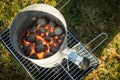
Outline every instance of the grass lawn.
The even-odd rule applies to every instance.
[[[61,11],[63,14],[67,22],[68,27],[79,39],[83,44],[86,44],[99,34],[102,32],[106,32],[108,34],[109,38],[98,48],[93,52],[97,57],[100,61],[100,65],[93,71],[88,75],[86,76],[85,80],[119,80],[120,78],[120,0],[71,0],[71,2]],[[0,80],[25,80],[30,80],[29,76],[27,76],[26,72],[23,70],[21,68],[4,46],[3,46],[1,42],[0,43]],[[1,32],[9,27],[15,15],[23,8],[31,4],[37,3],[41,0],[1,0],[0,3],[0,32]],[[57,0],[43,0],[46,4],[55,5]],[[101,37],[100,39],[95,41],[94,43],[87,47],[90,50],[97,45],[97,43],[101,41]]]

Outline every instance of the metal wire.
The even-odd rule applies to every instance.
[[[1,34],[0,37],[0,38],[3,43],[15,58],[26,71],[30,76],[33,80],[37,80],[50,79],[57,79],[61,80],[64,79],[64,80],[71,79],[69,80],[73,79],[72,80],[76,79],[74,80],[79,79],[79,80],[81,79],[91,71],[98,65],[98,62],[96,58],[89,53],[85,47],[81,44],[79,44],[78,48],[79,47],[81,47],[77,50],[80,56],[87,56],[90,60],[92,66],[93,62],[95,65],[90,68],[89,69],[89,70],[84,71],[79,69],[77,66],[72,63],[68,61],[69,64],[67,64],[67,60],[65,58],[63,61],[60,65],[54,68],[48,68],[50,69],[42,68],[40,67],[28,60],[23,57],[15,50],[10,42],[9,35],[9,30],[7,30]],[[72,33],[68,31],[68,46],[71,48],[78,43],[81,43],[76,39]],[[68,68],[69,65],[69,70]],[[79,77],[78,75],[79,73]]]
[[[60,65],[66,72],[71,78],[73,80],[74,80],[74,79],[64,67],[60,64]]]
[[[97,45],[90,51],[91,53],[99,46],[107,39],[108,39],[108,35],[104,32],[103,32],[100,34],[92,40],[87,44],[86,43],[85,47],[89,45],[95,41],[97,39],[102,36],[105,36],[105,38]]]
[[[61,11],[70,1],[71,0],[68,0],[57,10]],[[59,5],[63,0],[59,0],[56,4],[55,7]]]

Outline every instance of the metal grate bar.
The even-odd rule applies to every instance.
[[[65,68],[61,65],[60,65],[66,72],[71,78],[73,80],[74,80],[74,79]]]
[[[57,74],[50,75],[54,72],[54,68],[51,72],[46,75],[46,77],[50,76],[49,79],[52,79],[50,78],[56,75]]]
[[[64,72],[65,71],[60,69],[62,69],[60,66],[59,71],[58,69],[56,73],[59,73],[56,77],[55,74],[50,77],[50,79],[54,76],[55,76],[54,79],[56,79],[61,75],[62,78],[64,76],[62,75]],[[64,75],[65,75],[65,74],[64,73]]]
[[[80,77],[82,79],[85,72],[87,74],[91,72],[94,68],[89,67],[88,69],[81,74],[78,74],[77,78],[76,76],[76,80],[79,80]]]
[[[48,70],[43,73],[45,74],[42,74],[39,78],[39,79],[43,77],[43,76],[47,76],[45,75],[48,74],[50,70],[49,68]],[[42,79],[44,80],[45,77]],[[51,72],[53,72],[52,70]]]
[[[79,48],[78,46],[77,52],[79,55],[83,57],[84,56],[88,57],[90,60],[92,66],[86,70],[84,71],[80,69],[75,65],[69,61],[68,60],[64,59],[60,65],[53,68],[43,68],[39,66],[38,66],[30,61],[26,59],[15,50],[11,43],[9,35],[9,29],[5,30],[5,31],[1,33],[0,38],[3,43],[15,58],[26,71],[30,76],[33,80],[47,80],[45,79],[54,80],[72,80],[76,79],[74,80],[79,80],[83,78],[95,68],[96,68],[96,67],[99,63],[97,59],[94,56],[94,55],[89,52],[78,40],[69,30],[68,33],[68,47],[72,48],[75,45],[79,43]],[[69,70],[68,68],[69,65]],[[68,61],[68,65],[67,62]]]
[[[35,78],[39,77],[37,76],[39,75],[47,71],[45,70],[47,69],[43,69],[39,72],[40,73],[36,75]]]
[[[2,34],[1,32],[0,39],[6,47],[11,53],[15,58],[22,66],[30,76],[32,76],[22,63],[20,61],[17,57],[18,56],[15,56],[12,50],[11,51],[12,45],[8,46],[5,41],[5,40],[3,39],[8,38],[9,41],[10,39],[8,33],[9,35],[9,29],[5,30]],[[35,79],[33,77],[30,78]],[[5,33],[5,37],[4,35]],[[6,36],[6,34],[7,34],[7,35]]]

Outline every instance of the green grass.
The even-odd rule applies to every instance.
[[[107,41],[94,51],[94,53],[99,59],[101,63],[98,67],[87,76],[86,76],[85,80],[119,80],[120,78],[120,1],[118,0],[75,0],[71,0],[71,2],[61,11],[63,14],[67,22],[68,27],[79,39],[83,44],[87,44],[90,41],[96,36],[102,32],[106,32],[107,33],[109,37],[107,40]],[[21,68],[18,64],[13,58],[2,44],[1,42],[0,45],[0,80],[20,80],[25,79],[23,80],[28,80],[30,79],[27,75],[25,71],[21,69]],[[1,32],[5,29],[7,29],[10,25],[15,15],[23,8],[31,4],[39,2],[41,0],[18,0],[20,1],[14,0],[3,0],[1,1],[0,2],[0,32]],[[101,41],[101,37],[100,39],[95,41],[94,43],[87,47],[90,49],[91,49],[96,46],[99,41]],[[44,2],[51,5],[55,5],[56,1],[54,0],[44,0]]]

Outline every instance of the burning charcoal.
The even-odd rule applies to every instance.
[[[50,42],[51,40],[49,36],[45,36],[45,41]]]
[[[47,50],[48,49],[47,45],[44,45],[45,50]]]
[[[53,53],[57,52],[58,49],[54,47],[51,47],[50,51]]]
[[[36,55],[34,54],[33,54],[29,56],[29,58],[36,59],[37,59]]]
[[[44,58],[47,58],[53,55],[53,53],[49,53],[51,52],[47,53],[44,55]]]
[[[58,27],[54,30],[54,34],[58,36],[62,34],[63,32],[61,28],[59,27]]]
[[[56,24],[52,21],[50,21],[49,24],[50,26],[55,27]]]
[[[42,27],[40,27],[40,29],[41,33],[45,33],[47,31]]]
[[[61,46],[62,43],[60,41],[57,45],[58,47]]]
[[[41,40],[39,40],[35,42],[35,44],[36,46],[41,44],[42,43]]]
[[[44,45],[40,44],[41,45],[37,45],[35,49],[36,52],[39,53],[45,50]]]
[[[55,45],[53,46],[58,49],[60,47],[60,43],[59,42]]]
[[[27,40],[31,42],[35,42],[36,39],[34,34],[30,34],[27,39]]]
[[[23,46],[23,49],[26,56],[28,56],[31,51],[31,46]]]
[[[51,47],[53,47],[53,44],[48,45]]]
[[[35,31],[35,27],[33,27],[29,29],[29,31],[30,33],[34,33]]]
[[[39,18],[37,21],[37,25],[44,26],[48,23],[47,22],[44,18]]]
[[[41,30],[36,30],[36,32],[39,36],[41,34]]]
[[[53,42],[54,41],[56,43],[60,42],[59,41],[59,40],[54,38]]]
[[[55,36],[53,32],[49,32],[48,35],[48,36],[53,37]]]
[[[34,18],[34,23],[33,21],[32,26],[36,26],[36,18]]]

